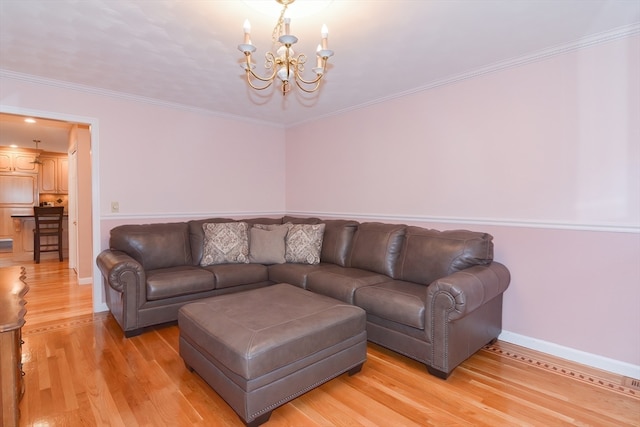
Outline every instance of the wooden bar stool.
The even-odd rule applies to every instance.
[[[34,233],[34,259],[35,263],[40,263],[40,256],[41,252],[58,252],[60,261],[63,262],[63,240],[62,236],[63,230],[62,225],[63,219],[64,207],[34,207],[35,226]]]

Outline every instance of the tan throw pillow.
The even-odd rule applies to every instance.
[[[250,262],[264,264],[278,264],[285,263],[285,238],[289,228],[283,225],[264,227],[258,224],[253,226],[250,230],[249,253]]]
[[[203,224],[203,229],[205,234],[202,260],[200,264],[202,266],[227,263],[249,263],[248,224],[244,222],[231,222],[229,223],[207,223]]]
[[[285,241],[285,258],[287,262],[292,263],[319,264],[325,225],[326,224],[295,224],[287,223],[286,225],[289,229]]]

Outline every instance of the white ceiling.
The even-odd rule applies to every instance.
[[[295,51],[309,55],[311,69],[323,22],[329,27],[329,47],[335,51],[323,86],[318,93],[309,95],[295,89],[285,97],[277,90],[257,92],[248,88],[240,64],[244,57],[236,48],[242,42],[244,18],[249,18],[252,25],[252,40],[259,50],[254,58],[258,71],[263,71],[263,53],[271,47],[271,35],[280,9],[274,0],[145,0],[0,0],[0,72],[25,74],[89,87],[102,92],[115,92],[239,117],[288,126],[426,88],[524,57],[533,57],[543,52],[615,31],[637,32],[640,27],[640,0],[452,0],[298,0],[289,8],[292,19],[291,32],[300,39]],[[305,16],[297,15],[306,3],[319,6],[315,13]],[[0,138],[6,131],[5,120],[0,120]],[[270,15],[252,2],[271,10]]]
[[[46,120],[38,118],[35,123],[28,123],[24,121],[25,117],[6,114],[0,114],[0,146],[15,146],[23,148],[39,149],[43,151],[65,153],[68,151],[69,139],[69,132],[72,124],[66,122],[53,120]],[[35,139],[40,141],[36,146]]]

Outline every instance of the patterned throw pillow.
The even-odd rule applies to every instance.
[[[200,266],[228,263],[249,263],[248,224],[244,222],[231,222],[229,223],[207,223],[203,224],[203,228],[205,235],[202,260]]]
[[[326,224],[296,224],[286,223],[289,229],[285,241],[285,258],[287,262],[292,263],[319,264],[325,225]]]

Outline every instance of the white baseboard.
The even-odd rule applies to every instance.
[[[105,302],[101,302],[97,303],[94,299],[94,303],[93,312],[96,313],[105,312],[110,310]]]
[[[91,285],[93,282],[93,278],[91,277],[87,277],[83,278],[78,278],[78,284],[81,285]]]
[[[640,365],[636,365],[608,358],[552,343],[507,331],[503,331],[498,338],[503,341],[531,349],[595,368],[611,372],[636,379],[640,379]]]

